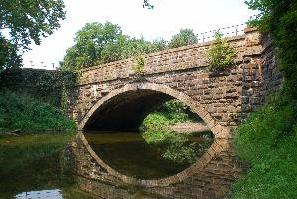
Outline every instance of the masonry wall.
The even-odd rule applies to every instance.
[[[0,90],[5,91],[12,91],[20,94],[24,94],[29,95],[36,99],[52,104],[56,106],[61,107],[63,94],[63,89],[73,85],[75,81],[75,75],[70,72],[65,72],[54,70],[35,69],[25,68],[13,68],[4,71],[0,73]]]
[[[124,199],[133,199],[137,198],[148,199],[209,199],[222,198],[227,194],[231,184],[241,174],[241,168],[234,160],[233,156],[230,152],[230,147],[228,147],[213,158],[206,167],[198,169],[193,175],[189,175],[185,180],[166,186],[143,187],[132,184],[134,183],[129,184],[123,183],[119,177],[115,175],[110,175],[106,169],[99,165],[96,161],[90,154],[83,143],[81,139],[76,139],[68,149],[74,155],[76,172],[79,175],[77,179],[81,189],[85,191],[89,192],[102,198],[115,199],[123,198]],[[230,146],[231,146],[231,143],[225,143]]]
[[[229,39],[230,44],[235,50],[237,55],[234,66],[220,73],[210,73],[207,68],[207,59],[206,54],[212,42],[178,48],[150,54],[145,57],[145,62],[144,75],[141,81],[145,81],[165,85],[177,90],[185,93],[205,107],[212,117],[225,126],[235,127],[252,111],[264,104],[265,98],[268,94],[276,90],[280,87],[282,78],[275,65],[272,48],[269,42],[263,38],[261,34],[256,29],[246,29],[246,35],[235,37]],[[86,69],[81,71],[81,75],[80,82],[70,98],[68,112],[79,123],[91,107],[99,100],[113,90],[120,88],[125,85],[139,80],[132,68],[135,63],[133,59],[125,60],[106,64]]]
[[[281,74],[276,67],[274,49],[268,36],[263,36],[255,29],[245,29],[245,35],[229,38],[229,42],[236,52],[235,64],[225,71],[212,73],[208,71],[206,54],[212,42],[178,48],[146,55],[144,73],[141,77],[133,72],[134,59],[129,59],[82,70],[80,81],[70,96],[68,114],[80,123],[94,104],[105,96],[114,91],[136,82],[140,84],[151,83],[167,87],[188,96],[205,110],[210,120],[216,122],[224,129],[231,129],[223,138],[215,137],[215,143],[220,143],[212,146],[207,153],[206,158],[198,161],[207,161],[202,167],[196,167],[194,173],[182,173],[187,177],[166,186],[141,187],[134,186],[134,192],[126,188],[132,185],[123,183],[118,175],[113,175],[95,160],[79,138],[71,149],[75,155],[77,172],[81,177],[79,179],[82,189],[92,192],[104,198],[135,198],[135,189],[145,193],[145,198],[223,198],[232,183],[241,173],[241,167],[236,163],[232,146],[232,131],[253,111],[267,103],[269,94],[280,89],[283,79]]]

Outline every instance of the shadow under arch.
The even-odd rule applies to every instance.
[[[192,112],[193,112],[200,116],[211,130],[214,135],[214,142],[201,158],[200,158],[192,165],[188,168],[172,176],[167,177],[159,179],[150,180],[146,180],[138,179],[128,176],[122,174],[118,172],[105,163],[94,151],[88,143],[82,131],[78,133],[78,138],[80,138],[88,151],[98,164],[107,170],[108,173],[118,178],[124,182],[130,184],[145,187],[156,187],[154,186],[163,187],[172,184],[180,182],[193,175],[193,174],[203,170],[207,165],[216,155],[222,151],[227,150],[229,146],[225,143],[232,136],[229,128],[221,126],[218,122],[217,123],[214,119],[198,102],[194,100],[190,97],[182,92],[173,89],[169,87],[164,85],[146,82],[138,82],[134,83],[128,84],[118,89],[112,91],[97,102],[87,113],[78,126],[79,130],[83,130],[85,126],[92,116],[96,111],[98,109],[109,101],[113,98],[127,92],[142,90],[149,90],[159,92],[165,94],[182,102],[190,108]]]

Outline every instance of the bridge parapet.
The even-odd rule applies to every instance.
[[[141,78],[152,83],[163,84],[186,94],[194,99],[201,105],[206,108],[209,113],[225,126],[237,126],[243,118],[257,107],[265,104],[265,96],[273,90],[277,90],[280,86],[282,81],[282,77],[277,68],[274,59],[274,50],[268,37],[263,37],[259,31],[254,28],[246,28],[244,35],[228,38],[230,44],[234,49],[236,53],[235,65],[229,69],[217,75],[208,71],[207,53],[212,42],[209,42],[177,48],[149,54],[144,56],[144,73]],[[93,105],[104,96],[114,90],[132,82],[137,81],[138,77],[133,69],[136,60],[132,58],[115,62],[105,64],[81,70],[81,75],[79,83],[70,97],[68,114],[77,120],[78,124],[82,120]]]
[[[154,53],[148,54],[144,56],[144,75],[149,75],[173,71],[207,67],[208,66],[207,55],[210,46],[213,42],[208,42],[171,49]],[[86,84],[113,80],[127,78],[135,73],[132,66],[136,63],[134,58],[131,58],[92,67],[81,70],[82,75],[80,84]],[[243,57],[262,53],[261,36],[259,32],[252,28],[245,28],[245,35],[243,35],[227,38],[230,44],[236,53],[236,61],[242,61]]]

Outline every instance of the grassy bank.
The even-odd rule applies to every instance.
[[[275,199],[280,198],[297,198],[297,143],[297,105],[296,101],[280,99],[254,114],[239,128],[235,138],[235,144],[236,150],[241,159],[249,164],[250,166],[246,175],[234,184],[232,190],[232,198],[240,199],[247,198]]]
[[[71,119],[67,118],[61,110],[57,108],[52,105],[41,102],[28,96],[23,94],[19,94],[9,91],[2,91],[0,94],[0,131],[8,131],[12,130],[19,129],[24,132],[36,132],[40,133],[48,130],[57,131],[75,131],[75,123]]]

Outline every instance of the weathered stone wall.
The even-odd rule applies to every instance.
[[[4,71],[0,73],[0,90],[5,90],[12,91],[17,93],[29,95],[35,98],[54,105],[60,107],[63,93],[63,88],[68,86],[72,86],[75,82],[75,76],[73,73],[54,70],[35,69],[25,68],[24,69],[20,68],[13,68]]]
[[[267,95],[279,89],[282,82],[282,77],[275,65],[274,50],[268,37],[264,37],[255,29],[246,29],[244,35],[228,39],[230,43],[235,50],[237,55],[234,66],[222,72],[212,73],[208,71],[206,54],[212,42],[173,49],[151,54],[145,56],[144,74],[140,76],[133,71],[134,59],[129,59],[111,63],[87,69],[81,71],[81,80],[70,96],[68,113],[76,120],[81,129],[97,114],[99,109],[110,104],[116,107],[116,101],[126,101],[121,106],[131,106],[128,101],[133,101],[135,94],[148,90],[156,93],[161,93],[178,99],[187,105],[204,120],[215,136],[214,144],[208,150],[194,165],[178,174],[167,178],[156,180],[141,180],[122,175],[108,166],[92,150],[81,134],[74,145],[73,150],[77,160],[77,173],[86,178],[80,178],[81,185],[84,190],[92,191],[104,198],[134,198],[133,194],[123,188],[131,185],[146,193],[144,198],[149,198],[150,194],[156,194],[155,198],[222,198],[228,190],[231,184],[240,174],[240,167],[236,164],[232,147],[232,135],[233,131],[247,115],[267,102]],[[107,116],[104,111],[100,112],[101,117]],[[147,113],[149,109],[143,109],[143,114]],[[156,95],[147,95],[148,98]],[[136,116],[131,113],[131,117]]]
[[[264,96],[270,91],[278,88],[280,78],[276,77],[277,70],[275,66],[272,66],[272,58],[273,54],[269,53],[268,47],[262,44],[262,36],[256,29],[246,29],[246,35],[235,37],[229,39],[231,46],[235,49],[237,56],[235,65],[226,71],[216,74],[209,72],[207,68],[207,61],[206,54],[211,42],[178,48],[147,55],[145,58],[145,73],[141,80],[164,85],[184,93],[196,100],[199,104],[203,105],[210,114],[213,117],[224,126],[237,126],[243,118],[257,107],[264,103]],[[81,80],[79,84],[71,97],[68,113],[80,123],[86,114],[95,103],[110,92],[127,84],[139,81],[132,68],[134,64],[133,58],[121,61],[115,62],[82,70]]]
[[[227,146],[225,149],[215,148],[199,161],[209,161],[205,167],[200,167],[196,165],[192,169],[187,169],[186,172],[172,176],[166,179],[166,186],[159,180],[148,180],[140,181],[136,179],[130,179],[129,183],[124,182],[120,175],[110,175],[109,171],[98,163],[98,161],[89,150],[90,145],[86,147],[84,138],[79,137],[71,144],[71,150],[75,157],[76,172],[79,176],[78,179],[81,189],[92,193],[103,198],[116,199],[121,198],[125,199],[134,198],[142,198],[155,199],[159,198],[166,199],[194,199],[201,198],[206,199],[223,198],[227,193],[232,182],[239,176],[241,171],[240,166],[235,163],[231,151],[232,151],[230,142],[222,141]],[[218,154],[213,158],[213,157],[216,152]],[[159,183],[159,185],[154,185],[154,183]],[[146,183],[146,186],[142,185],[141,184]],[[136,197],[139,193],[141,195]]]

